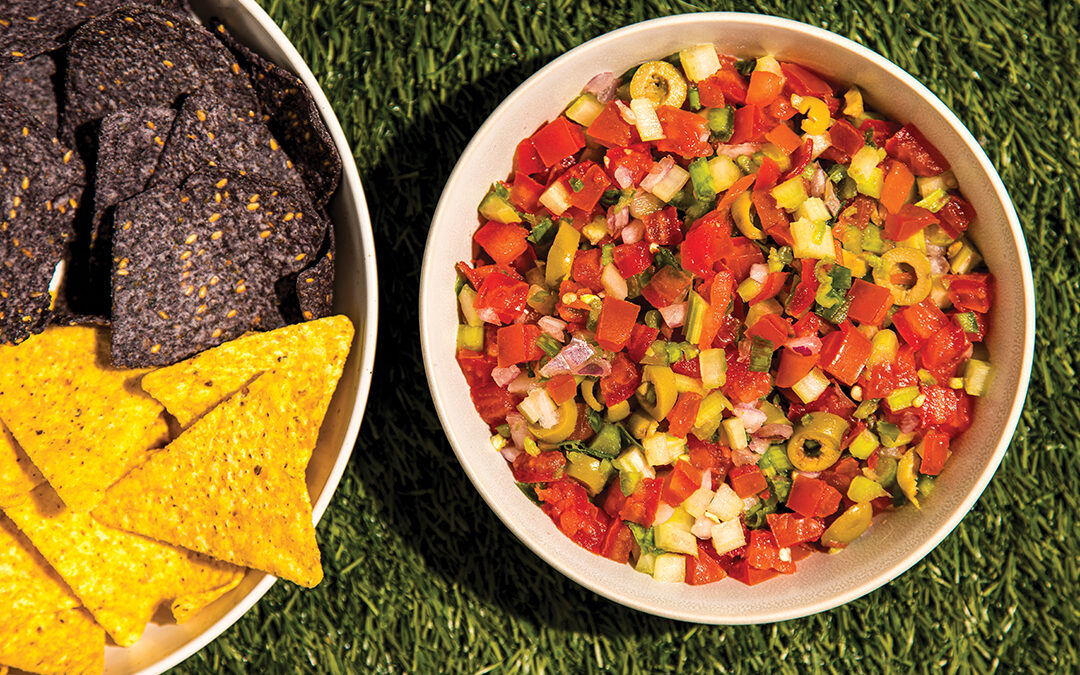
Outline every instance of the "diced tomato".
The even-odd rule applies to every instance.
[[[564,116],[560,116],[536,132],[530,139],[539,157],[546,167],[551,167],[558,164],[568,157],[574,154],[585,146],[584,133],[582,127],[572,122]]]
[[[948,435],[931,427],[925,434],[920,444],[921,460],[919,468],[921,474],[937,476],[943,469],[949,453],[950,439]]]
[[[852,156],[866,144],[864,134],[854,127],[851,123],[844,119],[838,119],[829,127],[830,147],[822,154],[823,158],[839,162],[845,164],[849,163]]]
[[[976,218],[976,212],[971,203],[955,194],[950,194],[948,200],[936,214],[940,220],[940,225],[945,232],[954,239],[959,238]]]
[[[639,241],[632,244],[621,244],[614,247],[612,251],[613,262],[623,278],[627,279],[646,270],[652,262],[652,255],[649,250],[649,244],[644,241]]]
[[[970,274],[966,275],[946,275],[944,279],[949,297],[955,307],[960,310],[982,313],[989,312],[992,302],[991,282],[992,278],[989,274]]]
[[[768,106],[780,95],[784,84],[784,78],[771,72],[754,70],[751,75],[746,98],[747,104],[759,106]]]
[[[774,298],[785,286],[789,275],[785,272],[775,272],[769,274],[758,293],[747,302],[748,307],[756,304]]]
[[[728,558],[723,558],[719,561],[721,566],[731,578],[737,580],[746,585],[752,586],[777,576],[778,572],[772,569],[759,569],[748,564],[745,558],[738,559]]]
[[[840,214],[838,218],[838,225],[846,227],[851,225],[864,231],[869,223],[871,214],[875,209],[874,200],[864,195],[857,195],[852,201]]]
[[[552,399],[557,405],[573,398],[576,394],[577,388],[577,384],[574,376],[568,373],[564,373],[555,376],[548,381],[545,386]]]
[[[883,146],[887,140],[899,130],[900,125],[894,122],[869,118],[864,118],[858,129],[863,135],[870,133],[872,137],[873,145],[879,148]],[[910,162],[907,163],[911,166]]]
[[[627,497],[619,514],[620,519],[651,527],[660,501],[660,496],[663,485],[663,480],[659,478],[643,478],[635,491]]]
[[[905,164],[899,161],[892,161],[884,178],[883,185],[879,199],[890,215],[898,213],[910,194],[915,182],[915,177]]]
[[[656,147],[659,152],[674,153],[686,158],[709,156],[713,154],[713,149],[709,142],[710,132],[707,120],[702,116],[670,106],[662,105],[657,108],[657,115],[665,136],[656,142]]]
[[[671,266],[663,266],[642,290],[642,295],[650,304],[659,309],[680,301],[693,281],[689,276]]]
[[[527,249],[526,238],[529,232],[524,228],[515,224],[506,224],[495,221],[489,221],[475,233],[474,239],[497,264],[504,265],[510,264]]]
[[[733,274],[736,281],[740,282],[748,277],[750,268],[755,264],[763,263],[765,259],[761,249],[746,237],[732,237],[731,242],[731,250],[720,256],[724,264]]]
[[[602,252],[600,248],[592,248],[583,251],[579,251],[575,254],[571,269],[571,277],[574,281],[587,287],[595,293],[604,289],[601,280],[601,258]]]
[[[738,144],[763,140],[765,132],[771,128],[771,121],[764,113],[763,107],[754,105],[745,105],[734,112],[734,130],[729,143]]]
[[[893,304],[893,297],[890,290],[881,286],[859,279],[855,279],[848,294],[850,301],[848,312],[848,317],[863,324],[878,326],[883,322]]]
[[[785,171],[778,181],[786,181],[795,176],[803,173],[813,156],[813,143],[810,139],[806,139],[802,143],[791,155],[791,165],[786,172]]]
[[[817,518],[805,517],[789,513],[779,514],[774,513],[766,516],[769,528],[775,539],[776,545],[782,548],[790,548],[802,543],[817,541],[825,529],[823,521]]]
[[[939,386],[930,386],[922,389],[926,397],[921,409],[923,425],[927,427],[935,427],[953,439],[971,426],[972,405],[972,398],[962,389],[955,389]]]
[[[611,522],[600,549],[600,555],[620,563],[628,563],[633,546],[633,536],[629,528],[623,521],[616,519]]]
[[[627,344],[640,309],[638,305],[624,300],[620,300],[612,296],[608,296],[604,298],[597,325],[596,340],[602,348],[611,351],[620,351]]]
[[[687,444],[689,461],[697,468],[703,472],[707,470],[712,472],[713,485],[714,489],[726,480],[727,473],[732,465],[729,448],[720,444],[703,441],[691,434],[687,438]]]
[[[775,185],[780,176],[780,172],[778,164],[771,157],[764,157],[757,173],[757,178],[754,185],[754,194],[767,194]]]
[[[794,63],[781,62],[780,67],[785,76],[785,88],[801,96],[812,96],[825,99],[833,96],[832,86],[825,80],[809,69]]]
[[[520,363],[534,361],[542,357],[544,353],[537,344],[537,340],[542,332],[536,324],[514,324],[509,326],[500,327],[497,334],[498,354],[498,366],[503,368]]]
[[[600,377],[600,385],[601,395],[605,404],[610,407],[628,399],[632,395],[639,385],[641,380],[641,375],[637,367],[626,354],[618,353],[612,361],[610,374]]]
[[[705,80],[698,83],[699,93],[703,107],[721,107],[727,102],[742,104],[746,102],[748,82],[732,68],[721,68],[721,69]]]
[[[727,574],[721,566],[719,560],[710,552],[708,547],[699,542],[697,556],[686,556],[686,569],[685,582],[690,585],[701,585],[715,582],[725,578]]]
[[[524,211],[530,212],[536,209],[539,198],[545,189],[544,185],[534,180],[527,174],[519,171],[515,175],[511,189],[509,198],[511,203],[518,208]]]
[[[793,107],[787,97],[779,97],[766,107],[765,112],[768,117],[777,122],[784,122],[789,120],[797,114],[797,109]]]
[[[848,420],[857,407],[838,385],[833,383],[816,399],[808,404],[804,404],[799,400],[793,401],[789,407],[789,417],[796,420],[807,413],[816,412],[828,412]],[[797,398],[794,394],[790,396]]]
[[[844,322],[839,330],[831,332],[823,338],[819,364],[827,372],[849,386],[853,385],[864,368],[872,348],[870,340],[848,322]]]
[[[802,145],[802,139],[790,127],[785,124],[779,124],[770,131],[766,133],[766,139],[781,149],[785,154],[790,155]]]
[[[674,463],[673,468],[663,480],[663,488],[661,494],[661,501],[672,506],[678,506],[700,487],[702,476],[702,472],[693,466],[689,461],[679,460]]]
[[[722,270],[714,275],[708,286],[708,295],[707,299],[709,306],[705,314],[699,339],[699,346],[704,349],[710,347],[723,329],[730,333],[733,329],[730,323],[739,321],[726,313],[731,300],[734,287],[734,277],[730,271]]]
[[[928,210],[913,204],[903,204],[896,213],[889,213],[885,219],[884,236],[894,241],[902,241],[916,234],[929,226],[940,222],[936,215]]]
[[[707,279],[712,277],[715,263],[723,242],[730,240],[730,230],[728,224],[728,216],[719,214],[714,216],[712,212],[706,216],[698,219],[687,234],[680,248],[681,263],[683,268],[700,277]]]
[[[608,516],[614,519],[618,519],[619,513],[626,501],[627,497],[623,493],[621,487],[621,480],[612,480],[608,485],[600,497],[599,505]]]
[[[625,122],[620,115],[617,104],[612,100],[606,104],[604,108],[585,131],[587,135],[601,145],[608,148],[624,147],[632,143],[634,139],[633,127]]]
[[[751,403],[768,394],[771,389],[771,378],[767,372],[750,372],[749,367],[749,356],[739,357],[737,349],[727,354],[727,372],[726,381],[722,388],[723,393],[734,403]]]
[[[611,181],[603,169],[593,162],[587,161],[579,163],[568,169],[561,180],[565,180],[568,190],[570,203],[585,213],[591,212],[599,201],[605,190],[611,185]]]
[[[562,478],[566,462],[565,455],[558,451],[547,451],[535,456],[522,452],[513,462],[513,474],[516,481],[526,483],[544,483],[558,480]]]
[[[644,357],[649,347],[657,338],[659,334],[659,330],[643,324],[635,324],[631,332],[630,339],[627,346],[627,351],[631,359],[636,363],[640,362]]]
[[[818,334],[821,326],[821,319],[816,315],[811,313],[805,315],[794,323],[793,330],[796,337],[805,337]]]
[[[881,398],[886,396],[897,388],[918,385],[918,378],[913,347],[907,346],[902,346],[899,351],[897,357],[893,362],[871,366],[866,369],[861,382],[864,392],[864,398]]]
[[[547,168],[540,158],[531,140],[527,138],[519,142],[515,149],[514,158],[514,165],[515,171],[525,174],[535,174],[543,171]]]
[[[694,392],[682,392],[667,417],[668,425],[668,434],[685,439],[690,429],[694,424],[703,397],[699,394]]]
[[[731,206],[737,198],[754,184],[756,180],[756,174],[750,174],[740,178],[726,191],[724,195],[718,203],[713,213],[727,214]]]
[[[581,547],[599,555],[608,527],[607,517],[593,504],[587,502],[584,507],[563,510],[559,515],[556,522],[560,530]]]
[[[934,373],[951,376],[959,364],[963,360],[970,345],[962,328],[954,323],[948,322],[930,338],[919,352],[924,367]]]
[[[814,316],[806,313],[814,303],[817,291],[820,284],[814,272],[816,260],[805,258],[800,261],[801,268],[799,278],[799,282],[792,291],[787,301],[785,311],[793,317]],[[813,333],[817,332],[816,327]]]
[[[651,155],[646,146],[641,148],[636,147],[630,148],[621,147],[609,149],[605,156],[605,167],[609,175],[618,181],[616,174],[621,167],[626,171],[630,184],[637,185],[652,168],[653,162]]]
[[[797,353],[790,349],[784,349],[781,354],[776,380],[776,387],[790,388],[808,374],[819,361],[819,354],[803,355]]]
[[[764,529],[750,531],[750,539],[745,552],[745,560],[750,567],[762,570],[775,570],[780,573],[792,574],[795,570],[794,562],[782,560],[779,555],[779,548],[773,534]]]
[[[642,219],[645,225],[645,241],[663,246],[673,246],[679,244],[682,240],[681,222],[678,217],[676,207],[667,207],[647,215]]]
[[[947,317],[929,297],[921,302],[899,311],[892,318],[894,326],[906,342],[917,349],[923,346],[926,341],[947,323]]]
[[[969,341],[974,343],[983,341],[986,335],[987,327],[987,315],[978,313],[970,313],[970,316],[973,316],[977,327],[975,331],[969,333],[965,328],[965,334]],[[958,318],[959,312],[955,312],[950,315],[950,320],[958,325],[961,325]]]
[[[765,314],[751,327],[746,332],[747,337],[759,337],[769,340],[772,344],[774,348],[778,348],[784,344],[791,335],[791,326],[784,318],[777,314]]]
[[[845,456],[827,470],[820,473],[819,478],[823,480],[837,490],[842,495],[846,494],[852,480],[857,475],[861,475],[861,468],[858,460],[853,457]]]
[[[496,359],[479,352],[461,349],[456,352],[456,359],[467,383],[470,388],[484,386],[492,382],[491,372],[496,365]]]
[[[695,357],[691,359],[687,359],[684,354],[682,358],[671,365],[672,370],[676,373],[696,379],[701,378],[699,357]]]
[[[913,124],[906,124],[901,129],[891,136],[885,144],[885,150],[891,156],[895,157],[909,166],[914,174],[918,176],[935,176],[949,169],[950,165],[944,157],[925,137]]]
[[[728,480],[732,488],[740,498],[746,498],[758,494],[768,487],[767,480],[756,464],[748,464],[731,468],[728,473]]]
[[[490,310],[491,315],[499,322],[505,324],[513,322],[525,309],[529,287],[527,283],[499,270],[488,275],[480,286],[475,302],[475,307],[485,321],[485,310]]]
[[[840,492],[820,479],[807,477],[803,474],[796,473],[786,504],[787,507],[803,516],[810,518],[823,518],[833,514],[839,506],[841,497]]]

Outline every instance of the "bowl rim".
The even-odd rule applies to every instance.
[[[679,620],[720,625],[737,625],[769,623],[808,616],[848,603],[887,584],[920,561],[953,531],[984,491],[1007,452],[1022,411],[1030,378],[1035,336],[1035,307],[1034,284],[1025,240],[1016,210],[996,169],[970,131],[944,102],[905,70],[877,52],[837,33],[798,21],[768,15],[738,12],[694,12],[641,21],[597,36],[560,55],[527,78],[496,107],[474,135],[450,174],[433,216],[426,243],[422,269],[419,304],[422,351],[428,385],[441,422],[462,467],[487,504],[522,543],[558,571],[585,588],[612,601],[654,615]],[[712,617],[654,607],[633,597],[595,586],[572,566],[545,549],[531,545],[529,534],[512,519],[509,506],[495,499],[485,487],[478,471],[471,465],[449,417],[435,377],[437,327],[428,325],[426,299],[436,273],[434,242],[439,221],[445,220],[450,197],[448,188],[461,181],[465,167],[482,149],[478,142],[535,81],[582,54],[632,34],[646,32],[658,27],[703,22],[760,28],[779,28],[833,43],[878,66],[914,90],[959,135],[989,179],[995,195],[1002,206],[1021,263],[1020,275],[1025,313],[1022,361],[1017,388],[1002,433],[992,455],[965,498],[931,536],[886,570],[863,583],[832,596],[794,608],[759,613],[744,617]]]
[[[354,336],[354,350],[358,350],[359,382],[341,446],[317,500],[312,505],[313,524],[317,525],[326,511],[348,464],[359,433],[372,383],[378,324],[378,282],[373,231],[366,199],[350,145],[328,99],[306,62],[281,29],[255,0],[232,0],[266,33],[281,51],[288,67],[309,89],[324,123],[343,161],[340,190],[347,189],[354,197],[360,246],[364,264],[363,273],[365,312],[363,324]],[[223,616],[181,647],[148,665],[133,672],[139,675],[149,675],[164,672],[197,653],[240,619],[267,593],[278,578],[263,572],[263,577]]]

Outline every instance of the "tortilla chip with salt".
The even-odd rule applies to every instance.
[[[31,498],[15,506],[4,508],[6,513],[70,587],[83,604],[120,646],[128,646],[136,642],[156,610],[164,602],[175,603],[183,609],[175,615],[180,621],[235,587],[245,571],[232,565],[208,559],[200,554],[106,526],[87,513],[66,508],[51,488],[43,484],[31,494]]]
[[[27,614],[51,613],[77,607],[80,603],[66,584],[10,519],[0,513],[0,616],[7,616],[16,612]]]
[[[28,456],[70,508],[89,511],[99,500],[105,489],[144,458],[147,451],[161,446],[168,440],[168,429],[161,406],[138,388],[137,380],[145,371],[121,370],[108,365],[109,335],[105,328],[90,326],[52,327],[14,347],[0,347],[0,417]]]
[[[321,410],[326,408],[339,378],[353,338],[353,326],[346,316],[335,316],[284,327],[262,333],[252,333],[203,352],[185,361],[150,372],[141,380],[142,388],[165,406],[184,428],[238,390],[260,372],[272,369],[284,370],[299,369],[316,372],[321,381],[331,383],[316,407]]]
[[[93,515],[104,523],[267,572],[312,588],[323,578],[304,472],[315,445],[329,395],[337,380],[309,372],[271,371],[261,375],[229,399],[211,410],[169,445],[114,485]]]
[[[104,668],[105,633],[85,609],[69,609],[58,612],[27,614],[18,613],[4,616],[4,630],[0,632],[0,661],[13,668],[36,673],[69,675],[80,673],[102,673]],[[6,671],[0,666],[0,675]]]
[[[0,508],[13,502],[31,491],[46,480],[14,439],[4,425],[0,422]]]

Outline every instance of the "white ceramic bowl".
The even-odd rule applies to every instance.
[[[769,622],[804,616],[846,603],[890,581],[924,557],[957,525],[984,489],[1005,454],[1025,398],[1034,341],[1034,293],[1026,247],[1015,211],[997,173],[969,131],[935,95],[886,58],[831,32],[780,18],[736,13],[679,15],[632,25],[597,38],[566,53],[528,79],[499,106],[471,140],[447,183],[432,222],[424,260],[420,297],[422,345],[429,384],[442,424],[467,474],[493,510],[520,539],[555,568],[586,587],[617,602],[661,616],[704,623],[737,624]],[[722,52],[751,58],[768,53],[806,65],[841,83],[858,83],[871,107],[897,120],[915,123],[948,158],[965,194],[978,211],[979,221],[971,235],[996,277],[997,291],[987,343],[997,370],[991,393],[977,403],[973,428],[954,446],[954,454],[921,512],[908,507],[877,519],[870,530],[840,555],[815,555],[800,563],[798,572],[751,588],[732,580],[697,587],[659,583],[631,569],[587,552],[560,533],[550,519],[517,489],[506,462],[490,448],[488,430],[471,405],[467,385],[454,359],[457,312],[453,294],[455,261],[470,259],[470,236],[478,225],[475,208],[492,182],[508,176],[514,145],[545,121],[554,118],[591,77],[604,69],[619,73],[644,60],[662,58],[686,46],[712,41]]]
[[[349,316],[357,330],[351,351],[329,409],[307,471],[307,480],[316,524],[325,511],[345,469],[357,437],[371,383],[376,341],[378,297],[374,242],[368,210],[351,149],[329,103],[309,68],[273,20],[252,0],[194,0],[190,3],[199,18],[219,17],[233,34],[256,52],[297,75],[310,90],[343,161],[341,184],[327,208],[335,227],[337,252],[334,311]],[[240,585],[182,625],[150,623],[140,640],[130,648],[106,647],[106,674],[160,673],[194,654],[237,621],[269,590],[277,578],[260,572],[249,572]]]

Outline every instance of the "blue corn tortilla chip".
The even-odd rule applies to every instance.
[[[74,34],[68,47],[65,86],[66,103],[62,123],[62,138],[73,138],[83,126],[101,119],[110,112],[137,106],[172,107],[184,96],[198,91],[218,98],[222,103],[251,108],[257,105],[251,85],[232,54],[202,26],[179,14],[163,10],[128,6],[117,9],[83,25]]]
[[[0,6],[0,66],[29,59],[62,46],[75,28],[95,17],[106,13],[122,5],[148,5],[169,9],[182,10],[185,4],[181,0],[6,0]]]
[[[332,225],[329,225],[315,265],[301,271],[296,282],[296,292],[302,318],[306,321],[323,318],[332,314],[336,248],[336,240]]]
[[[55,63],[50,55],[41,55],[29,60],[12,64],[0,70],[0,93],[24,109],[41,124],[50,135],[55,135],[57,127],[57,103],[53,76],[56,72]]]
[[[327,204],[339,184],[342,168],[342,160],[309,90],[295,75],[252,52],[233,37],[219,20],[212,20],[209,24],[212,30],[235,55],[240,66],[250,75],[267,125],[292,159],[316,206],[321,208]]]
[[[83,173],[77,157],[71,152],[62,150],[55,138],[49,137],[23,109],[6,98],[0,97],[0,343],[16,343],[43,329],[49,318],[53,303],[51,286],[72,234],[72,223],[82,191]]]
[[[112,363],[122,367],[139,367],[171,364],[251,330],[269,330],[283,324],[274,289],[279,279],[295,274],[308,265],[317,253],[326,226],[305,195],[234,173],[202,172],[191,175],[179,188],[154,188],[118,206],[114,220],[112,295]]]
[[[100,223],[107,211],[122,201],[144,191],[151,182],[177,112],[171,109],[160,107],[139,107],[119,111],[107,115],[102,121],[99,131],[94,203],[94,226]]]
[[[187,98],[178,113],[156,169],[148,184],[152,187],[178,185],[191,174],[204,169],[217,169],[252,175],[263,181],[296,190],[304,190],[305,186],[288,156],[271,134],[258,113],[253,108],[239,108],[219,103],[214,97],[197,94]]]

